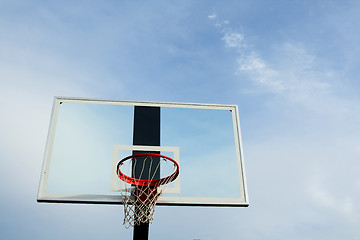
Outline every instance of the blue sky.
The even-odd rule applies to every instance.
[[[4,239],[32,238],[37,239],[101,239],[115,237],[130,239],[133,232],[122,227],[122,208],[117,206],[46,204],[37,204],[36,197],[52,106],[53,96],[61,96],[114,99],[235,104],[239,105],[250,202],[250,208],[206,208],[160,207],[156,210],[154,223],[150,226],[150,239],[192,239],[343,239],[358,240],[360,235],[360,176],[360,116],[359,73],[360,33],[358,29],[360,1],[280,1],[242,0],[238,1],[106,1],[0,1],[0,113],[0,187],[2,194],[0,201],[0,232]]]

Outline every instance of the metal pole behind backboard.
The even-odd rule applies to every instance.
[[[160,146],[160,107],[135,106],[134,113],[134,120],[133,141],[133,145],[152,146]],[[148,240],[149,227],[149,223],[142,223],[139,225],[135,225],[133,233],[133,240]],[[133,169],[135,176],[132,176],[138,178],[140,170],[138,169]],[[160,178],[160,171],[158,170],[157,172],[149,174],[155,174],[155,178]],[[133,154],[146,153],[143,151],[133,151]],[[156,151],[150,151],[153,153],[161,153]],[[149,176],[143,176],[143,178],[149,178]]]

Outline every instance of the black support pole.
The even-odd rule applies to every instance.
[[[133,145],[154,146],[160,146],[160,107],[155,107],[135,106],[134,113],[134,118],[133,141]],[[142,223],[139,225],[135,225],[133,233],[133,240],[148,240],[149,228],[149,223]],[[144,151],[133,151],[133,154],[144,153]],[[160,171],[155,173],[156,178],[160,178]],[[138,172],[135,168],[135,176],[132,177],[137,177]],[[161,153],[156,151],[150,151],[153,153]],[[143,176],[144,179],[148,178],[148,176]],[[135,207],[135,212],[137,211]]]

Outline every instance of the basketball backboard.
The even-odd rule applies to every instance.
[[[180,173],[176,180],[169,185],[159,198],[157,205],[224,206],[248,206],[248,201],[237,105],[229,105],[129,101],[124,101],[66,98],[55,97],[54,102],[38,195],[38,202],[81,203],[122,204],[120,180],[116,173],[116,166],[120,160],[137,152],[155,152],[171,157],[179,164]],[[155,136],[150,141],[146,139],[148,135]]]

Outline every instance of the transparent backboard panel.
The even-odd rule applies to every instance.
[[[177,179],[169,185],[158,200],[158,205],[188,205],[211,206],[247,206],[248,202],[237,106],[233,105],[145,102],[81,99],[55,98],[50,126],[38,196],[38,202],[89,203],[121,204],[122,200],[120,183],[116,173],[116,165],[122,159],[136,151],[148,152],[155,151],[172,158],[180,165],[180,173]],[[136,107],[148,107],[160,109],[159,129],[149,131],[158,131],[160,138],[160,143],[155,146],[150,144],[140,145],[134,143],[134,116]],[[142,120],[147,121],[146,114]]]

